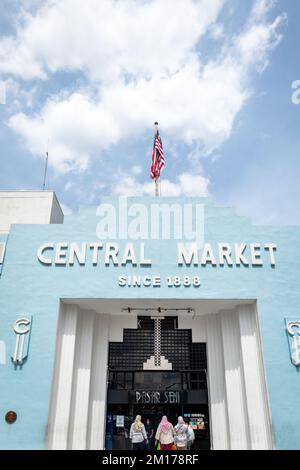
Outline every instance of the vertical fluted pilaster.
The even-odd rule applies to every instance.
[[[264,378],[261,373],[260,366],[258,325],[253,305],[240,305],[238,308],[239,323],[241,336],[241,347],[244,373],[246,396],[249,421],[249,426],[251,441],[251,449],[271,449],[271,434],[269,425],[267,403],[265,395]]]
[[[95,316],[94,329],[94,338],[93,342],[91,380],[89,405],[88,436],[88,448],[95,450],[103,450],[105,445],[106,414],[107,384],[108,345],[109,325],[109,315],[100,314]]]
[[[234,311],[223,311],[221,317],[223,346],[225,373],[225,378],[228,416],[230,444],[230,449],[247,449],[250,447],[248,421],[243,372],[241,357],[240,333],[237,313]]]
[[[81,311],[78,320],[77,333],[75,349],[74,374],[73,379],[71,417],[69,431],[69,443],[68,448],[75,449],[87,449],[87,427],[88,419],[89,397],[91,373],[91,363],[93,336],[94,313],[91,311]]]
[[[51,447],[53,449],[66,449],[67,447],[71,400],[73,372],[75,346],[76,330],[78,310],[77,305],[65,305],[63,309],[61,321],[59,325],[60,330],[57,335],[61,335],[60,347],[58,353],[60,359],[58,369],[54,374],[58,374],[56,391],[54,399],[55,407],[54,417],[50,433],[53,437]]]
[[[228,449],[229,447],[227,415],[224,364],[222,341],[221,323],[220,316],[215,314],[207,315],[207,350],[208,368],[209,388],[211,432],[211,438],[213,449],[218,450]]]

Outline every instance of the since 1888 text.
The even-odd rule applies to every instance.
[[[120,287],[150,287],[161,287],[163,282],[161,276],[142,276],[138,275],[128,276],[124,276],[120,275],[118,279],[118,283]],[[169,288],[178,287],[200,287],[201,281],[199,276],[167,276],[164,281]]]

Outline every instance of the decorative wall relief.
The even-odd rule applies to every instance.
[[[293,320],[295,321],[286,320],[286,327],[288,335],[290,347],[290,351],[291,359],[292,363],[296,366],[300,366],[300,320]]]
[[[27,359],[28,355],[29,346],[31,330],[32,322],[32,316],[28,316],[26,317],[22,317],[17,319],[15,323],[13,328],[15,335],[15,343],[13,355],[11,357],[12,361],[15,366],[22,366]]]

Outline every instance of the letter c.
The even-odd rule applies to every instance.
[[[46,265],[50,265],[52,264],[52,260],[53,259],[44,257],[44,252],[47,250],[52,249],[53,251],[54,247],[54,244],[52,243],[45,243],[45,244],[41,246],[38,250],[37,255],[38,258],[41,263]]]
[[[14,330],[16,334],[20,334],[19,335],[28,333],[30,329],[30,326],[29,326],[31,322],[30,320],[26,318],[22,318],[17,320],[14,326]]]

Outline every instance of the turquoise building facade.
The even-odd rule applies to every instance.
[[[85,304],[90,311],[92,301],[105,305],[105,315],[109,316],[108,301],[115,302],[119,319],[135,303],[174,308],[178,305],[194,308],[197,316],[203,306],[215,305],[213,315],[220,315],[215,306],[218,302],[225,318],[227,309],[244,303],[254,305],[257,316],[259,337],[255,337],[260,372],[250,370],[251,361],[247,356],[247,334],[241,342],[243,361],[241,374],[233,379],[226,367],[229,353],[225,351],[226,328],[220,333],[223,340],[224,382],[227,394],[232,380],[242,380],[241,400],[245,402],[244,424],[238,422],[236,426],[245,426],[245,444],[241,443],[239,448],[257,448],[261,432],[267,435],[264,448],[300,449],[300,366],[297,362],[300,313],[300,227],[258,226],[229,208],[219,207],[209,199],[187,198],[130,198],[126,199],[108,198],[100,202],[103,206],[82,208],[75,214],[66,216],[63,224],[15,224],[10,227],[9,233],[1,235],[0,240],[5,249],[0,270],[0,390],[0,449],[36,449],[55,448],[53,434],[61,432],[69,432],[64,448],[76,448],[76,417],[72,416],[77,408],[70,397],[69,431],[59,430],[58,422],[51,418],[51,404],[54,400],[55,375],[60,363],[58,339],[61,304]],[[255,429],[255,404],[251,400],[251,383],[260,373],[259,384],[265,392],[263,405],[266,415],[264,432]],[[17,334],[14,330],[15,321],[20,317],[31,319],[30,330],[26,335],[23,364],[13,362]],[[211,448],[236,448],[234,422],[230,419],[236,411],[225,392],[226,423],[228,436],[226,443],[219,445],[211,430]],[[93,448],[90,428],[93,411],[90,388],[87,392],[86,444],[78,444],[78,448]],[[221,399],[215,401],[211,383],[211,409],[212,429],[217,426]],[[7,411],[15,411],[18,417],[14,423],[7,423],[5,418]],[[105,416],[99,425],[104,427],[98,447],[104,448]],[[77,386],[81,388],[80,375],[76,374]],[[151,217],[151,211],[156,204],[165,206],[156,208]],[[166,216],[171,224],[163,228]],[[193,325],[190,315],[186,320],[188,325]],[[291,322],[291,335],[286,329]],[[193,332],[197,333],[197,317]],[[214,368],[212,358],[208,370]],[[186,322],[183,314],[181,324]],[[47,436],[51,427],[51,437]]]

